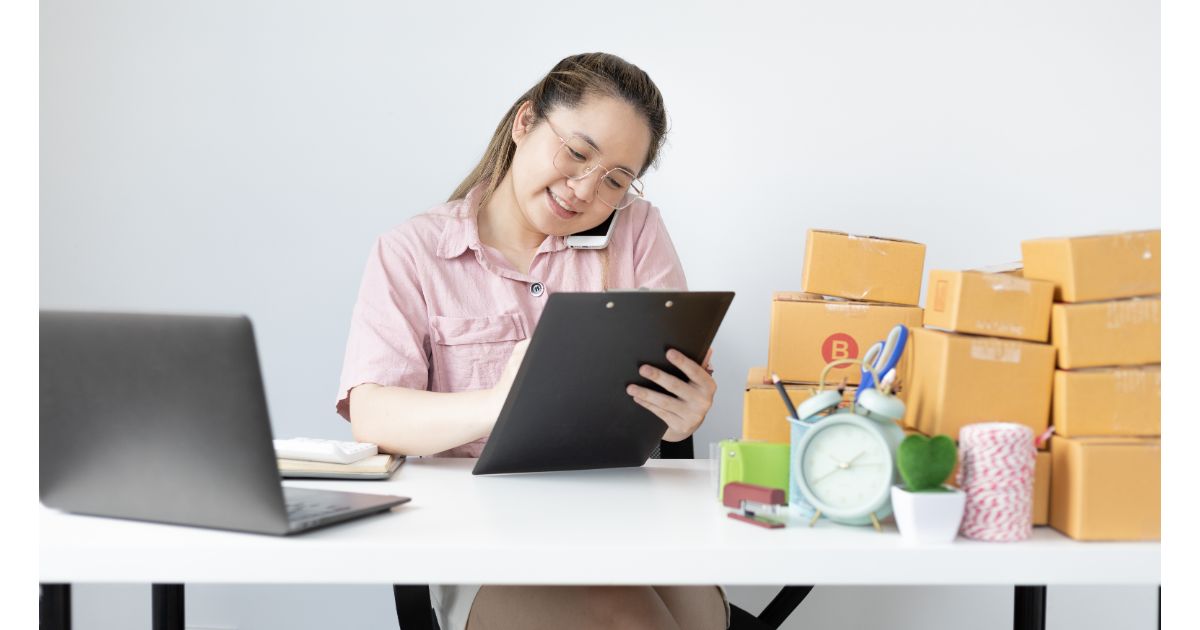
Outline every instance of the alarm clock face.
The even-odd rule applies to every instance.
[[[893,462],[890,449],[882,434],[868,425],[869,420],[845,418],[830,419],[813,427],[802,453],[798,454],[807,492],[815,505],[831,518],[858,518],[867,517],[887,500],[893,480]]]

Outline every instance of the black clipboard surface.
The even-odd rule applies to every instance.
[[[648,363],[684,379],[683,373],[665,359],[667,348],[675,348],[699,363],[705,356],[734,296],[733,292],[617,291],[600,293],[557,293],[550,295],[512,387],[473,474],[559,471],[641,466],[647,461],[668,427],[655,414],[635,403],[625,390],[632,383],[664,391],[637,373],[640,366]]]

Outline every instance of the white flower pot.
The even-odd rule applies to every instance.
[[[891,488],[892,506],[898,528],[905,541],[918,544],[951,542],[955,539],[963,517],[965,506],[965,494],[962,490],[944,485],[945,492],[911,492],[898,485]]]

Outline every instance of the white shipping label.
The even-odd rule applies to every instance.
[[[1015,343],[1006,343],[994,340],[976,340],[971,342],[970,353],[972,359],[987,361],[1011,363],[1019,363],[1021,359],[1021,347]]]
[[[1132,300],[1109,302],[1107,306],[1107,329],[1118,329],[1126,326],[1139,325],[1152,322],[1157,325],[1160,321],[1160,300],[1141,300],[1136,299]]]

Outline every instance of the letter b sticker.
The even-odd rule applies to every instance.
[[[850,335],[843,333],[836,333],[826,338],[822,345],[822,357],[826,363],[841,360],[858,358],[858,347],[856,342]],[[846,367],[839,365],[838,367]]]

